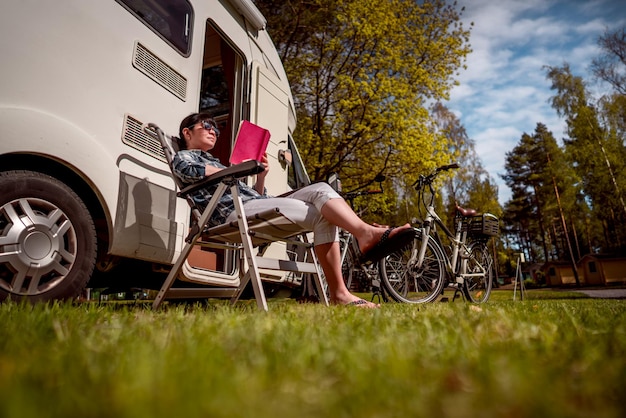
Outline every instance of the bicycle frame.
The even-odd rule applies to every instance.
[[[435,241],[444,256],[444,260],[447,274],[447,281],[454,277],[454,284],[463,285],[465,278],[479,277],[487,273],[481,265],[481,272],[475,273],[467,273],[467,261],[471,257],[467,241],[467,231],[462,229],[463,217],[458,215],[455,218],[456,232],[452,233],[443,222],[434,209],[432,204],[427,207],[428,215],[424,221],[421,230],[423,236]],[[416,258],[412,256],[410,261],[416,263],[418,267],[422,267],[427,246],[427,240],[422,240],[421,245],[418,251],[414,251]],[[442,229],[451,242],[450,250],[446,252],[446,246],[443,242],[437,230],[437,226]]]
[[[444,261],[446,269],[446,281],[450,282],[452,277],[456,285],[463,285],[465,279],[475,277],[480,277],[486,274],[484,267],[478,263],[481,272],[471,273],[467,273],[467,263],[471,256],[469,247],[467,241],[467,231],[463,229],[463,222],[465,217],[457,211],[455,218],[455,224],[456,228],[454,233],[449,230],[435,210],[434,203],[435,192],[431,182],[427,182],[431,193],[430,201],[426,208],[427,215],[422,224],[421,228],[418,228],[426,239],[422,239],[420,249],[414,248],[408,263],[415,265],[420,269],[423,265],[429,239],[433,239],[439,248],[440,252],[444,255]],[[437,225],[451,241],[450,251],[445,251],[446,247],[443,243],[437,229]],[[452,165],[441,169],[458,168]]]

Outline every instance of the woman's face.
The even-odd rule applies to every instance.
[[[219,131],[211,121],[199,121],[194,125],[183,130],[188,149],[200,149],[204,151],[210,151],[215,145]]]

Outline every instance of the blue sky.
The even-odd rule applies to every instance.
[[[447,107],[457,115],[470,137],[475,141],[475,148],[485,168],[498,183],[500,204],[504,204],[512,194],[499,175],[504,173],[505,153],[512,150],[519,141],[523,133],[533,134],[538,121],[547,126],[558,140],[566,136],[564,123],[548,103],[553,94],[543,66],[559,67],[568,62],[573,74],[583,77],[587,82],[593,82],[589,67],[593,58],[600,54],[596,39],[608,29],[613,30],[626,25],[626,0],[456,0],[459,7],[465,7],[462,18],[465,27],[474,22],[469,41],[474,51],[467,58],[467,70],[462,70],[458,79],[461,84],[452,89]],[[590,88],[601,89],[599,85],[590,84]]]

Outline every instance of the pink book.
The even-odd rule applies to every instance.
[[[233,149],[229,160],[231,164],[237,164],[247,160],[254,160],[261,161],[262,157],[265,152],[269,142],[270,136],[270,132],[267,130],[244,119],[240,124]]]

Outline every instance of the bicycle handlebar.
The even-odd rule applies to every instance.
[[[419,191],[427,185],[430,186],[436,177],[440,172],[447,171],[451,169],[457,169],[461,166],[457,163],[451,163],[453,164],[444,165],[437,168],[430,174],[425,176],[421,174],[418,179],[413,183],[414,188]]]

